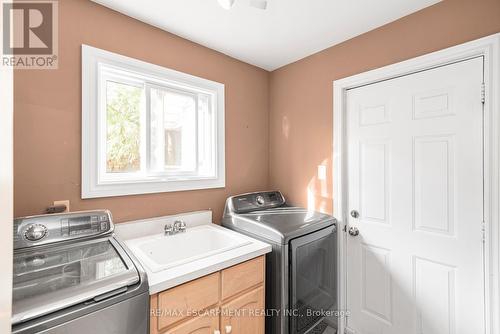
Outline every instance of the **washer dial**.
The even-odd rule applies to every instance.
[[[257,204],[262,206],[263,205],[265,204],[265,200],[263,196],[262,195],[258,195],[256,198],[256,200]]]
[[[45,225],[39,224],[31,224],[26,230],[24,234],[25,238],[30,241],[38,241],[45,237],[47,233],[47,229]]]

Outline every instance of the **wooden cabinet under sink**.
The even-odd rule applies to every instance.
[[[261,256],[236,265],[155,294],[151,296],[151,315],[150,320],[151,334],[264,334],[265,282],[265,257]]]

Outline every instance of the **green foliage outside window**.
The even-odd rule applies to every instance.
[[[132,86],[108,81],[107,86],[107,172],[133,172],[140,170],[140,115],[142,88]]]

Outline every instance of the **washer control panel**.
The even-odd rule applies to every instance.
[[[61,228],[61,234],[64,236],[75,236],[92,235],[104,231],[108,230],[110,219],[106,214],[95,214],[87,216],[71,217],[63,218],[60,220]]]
[[[68,213],[33,216],[14,219],[14,249],[16,249],[79,238],[89,237],[112,232],[114,227],[112,220],[111,213],[107,210],[96,210],[92,211],[87,211]]]
[[[265,209],[274,208],[285,205],[285,200],[282,194],[278,191],[272,191],[268,192],[263,192],[251,193],[232,197],[229,199],[232,203],[232,207],[235,212],[240,213],[248,212],[256,210],[261,210]]]

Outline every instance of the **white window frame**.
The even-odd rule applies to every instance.
[[[225,187],[225,154],[224,121],[224,85],[220,83],[198,77],[93,47],[86,45],[82,45],[82,186],[81,194],[82,198],[93,198],[179,191]],[[215,123],[215,177],[205,177],[187,174],[183,177],[151,174],[146,177],[140,175],[135,179],[128,175],[124,178],[108,179],[103,179],[101,167],[102,158],[106,151],[101,144],[102,128],[105,124],[105,113],[99,112],[102,107],[102,99],[99,88],[101,79],[99,68],[101,64],[107,67],[112,67],[147,77],[153,80],[155,84],[161,87],[163,83],[168,82],[170,86],[189,87],[196,91],[212,94]],[[147,147],[141,147],[141,153],[148,152]],[[142,140],[142,146],[146,146],[147,140]],[[150,90],[151,85],[147,84],[145,89]]]

